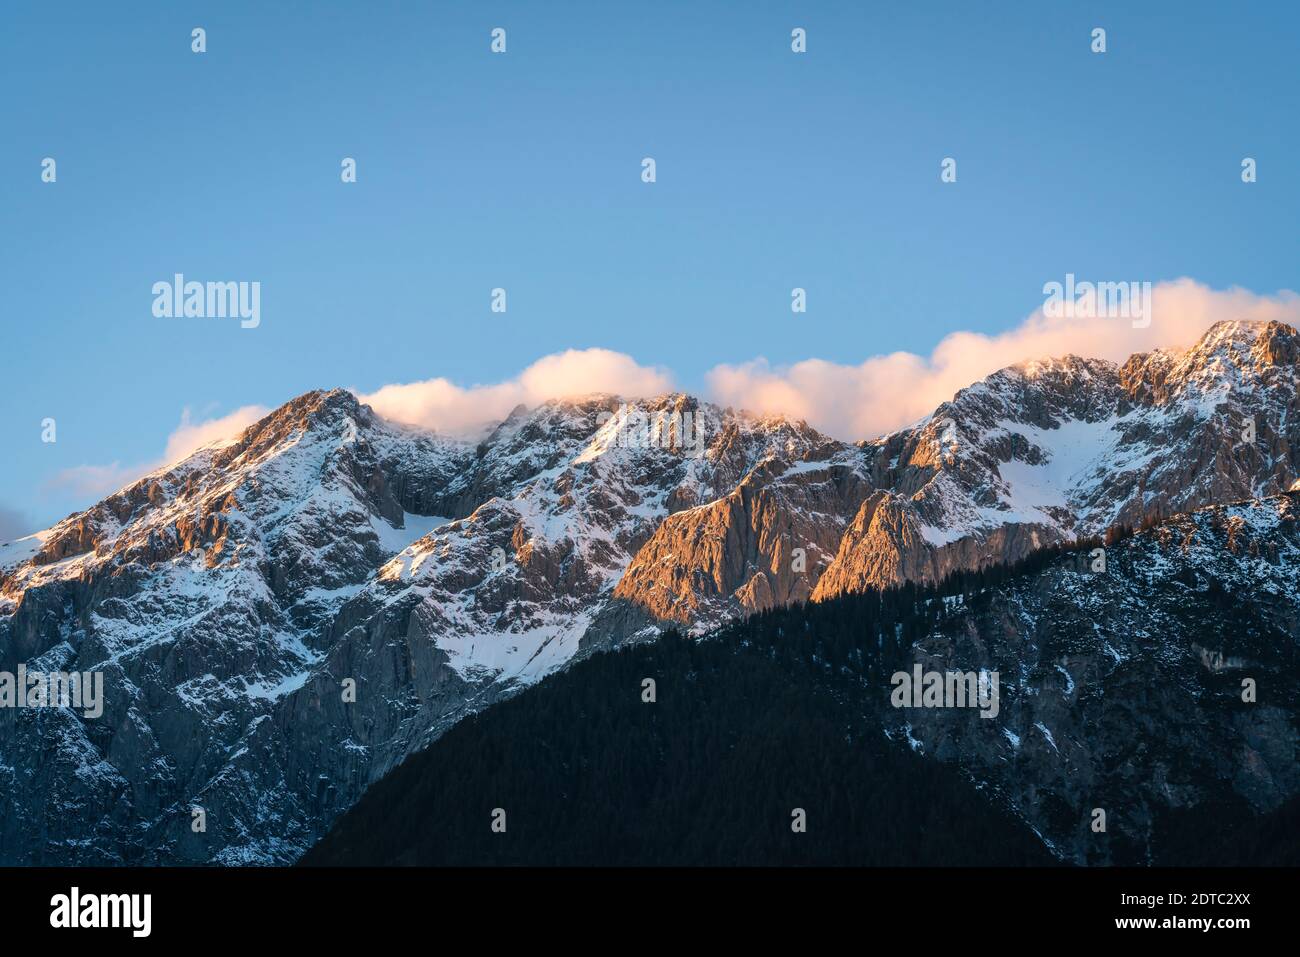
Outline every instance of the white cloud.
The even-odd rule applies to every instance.
[[[152,470],[155,465],[122,466],[119,461],[107,465],[84,464],[60,470],[48,483],[48,488],[62,490],[80,497],[92,496],[99,498],[127,485]]]
[[[183,408],[181,422],[168,438],[163,456],[157,467],[179,461],[199,448],[212,443],[235,438],[250,425],[267,415],[271,410],[258,405],[247,405],[239,408],[224,416],[197,422],[192,421],[189,408]]]
[[[947,336],[926,356],[903,352],[873,356],[854,366],[816,358],[777,368],[760,358],[737,365],[718,364],[707,375],[707,397],[718,403],[761,413],[779,413],[802,419],[831,435],[850,440],[874,437],[922,419],[964,387],[1001,368],[1024,360],[1072,354],[1121,362],[1134,353],[1190,345],[1214,322],[1227,319],[1276,320],[1300,327],[1300,296],[1292,291],[1263,296],[1243,289],[1215,290],[1187,278],[1155,285],[1149,327],[1135,328],[1130,320],[1109,318],[1049,318],[1038,309],[1015,328],[993,336],[960,330]],[[666,370],[640,365],[630,356],[603,348],[559,352],[539,359],[516,376],[500,383],[461,387],[444,378],[389,385],[358,397],[388,419],[450,433],[467,433],[500,421],[517,405],[534,406],[548,399],[607,392],[630,398],[658,395],[673,389],[673,376]],[[195,422],[186,408],[160,459],[135,465],[83,465],[62,471],[50,484],[86,496],[103,496],[213,441],[231,438],[269,411],[259,406],[246,406],[222,417]]]
[[[718,365],[707,376],[711,397],[719,403],[763,413],[783,413],[800,418],[836,437],[853,440],[874,437],[920,420],[962,388],[1002,368],[1029,359],[1076,355],[1122,362],[1134,353],[1189,346],[1215,321],[1237,319],[1275,320],[1300,326],[1300,296],[1288,290],[1269,297],[1237,288],[1219,291],[1186,278],[1154,285],[1150,326],[1136,329],[1130,320],[1115,318],[1048,318],[1039,309],[1013,330],[993,336],[963,331],[946,336],[927,357],[905,352],[874,356],[855,366],[811,358],[787,367],[773,367],[761,358],[738,365]]]
[[[108,465],[85,464],[61,470],[49,483],[50,487],[67,491],[79,496],[102,497],[118,490],[152,472],[183,459],[202,446],[236,437],[248,426],[267,414],[269,410],[257,405],[249,405],[217,418],[194,422],[189,407],[183,409],[180,422],[167,439],[162,456],[152,461],[125,466],[116,461]]]
[[[546,400],[605,392],[631,397],[654,396],[672,390],[672,376],[663,370],[642,366],[625,354],[598,348],[555,353],[537,360],[515,377],[501,383],[461,387],[442,377],[408,384],[389,384],[371,393],[358,393],[358,397],[387,419],[449,433],[468,433],[504,419],[519,403],[530,407]]]

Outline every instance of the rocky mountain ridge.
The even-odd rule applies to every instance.
[[[697,640],[675,636],[591,656],[452,729],[368,790],[303,861],[323,865],[808,865],[996,866],[1061,861],[1082,865],[1225,866],[1296,862],[1296,842],[1287,839],[1300,793],[1300,763],[1296,763],[1300,695],[1300,492],[1175,516],[1105,546],[1042,550],[1018,565],[959,574],[941,584],[851,595],[749,615]],[[916,671],[989,675],[994,694],[955,706],[895,697],[896,681]],[[508,808],[510,840],[484,827],[484,807]],[[791,806],[805,810],[809,831],[792,836],[787,819]],[[989,841],[991,816],[1017,822]],[[653,703],[640,694],[646,676],[656,683]]]
[[[957,766],[1022,816],[1058,857],[1081,864],[1148,864],[1158,859],[1158,847],[1180,828],[1180,840],[1197,840],[1277,809],[1300,792],[1300,763],[1296,762],[1300,708],[1300,492],[1176,515],[1106,549],[1101,563],[1074,556],[991,588],[946,598],[942,613],[908,651],[907,659],[928,668],[1000,671],[1000,710],[995,720],[966,720],[952,709],[882,709],[888,735],[918,752]],[[1103,836],[1090,827],[1096,807],[1108,814]]]
[[[831,440],[801,422],[751,416],[674,394],[632,404],[607,395],[516,411],[479,443],[394,426],[342,390],[299,396],[231,441],[202,449],[36,536],[0,547],[0,668],[102,669],[109,694],[103,719],[88,722],[67,711],[0,711],[0,860],[11,862],[271,862],[292,860],[372,782],[459,719],[588,652],[680,625],[696,634],[753,611],[1018,560],[1037,548],[1192,509],[1277,494],[1296,483],[1296,331],[1276,323],[1218,323],[1191,350],[1137,355],[1122,365],[1073,357],[1009,367],[962,391],[919,425],[858,445]],[[205,810],[206,831],[190,827],[195,807]]]

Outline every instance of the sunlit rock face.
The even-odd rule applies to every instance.
[[[70,710],[0,709],[0,862],[283,862],[295,859],[368,785],[461,718],[587,654],[672,627],[698,634],[751,612],[1015,561],[1043,547],[1206,507],[1275,496],[1297,482],[1296,331],[1276,323],[1219,323],[1190,350],[1136,355],[1123,365],[1071,356],[1013,366],[972,385],[913,427],[857,445],[834,441],[801,422],[722,409],[678,393],[635,402],[603,395],[521,409],[470,441],[392,425],[343,390],[307,393],[227,442],[205,447],[33,537],[0,546],[0,671],[39,667],[104,673],[104,715],[92,720]],[[195,808],[205,811],[206,830],[192,828]]]

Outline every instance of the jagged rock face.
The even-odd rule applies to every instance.
[[[1018,560],[1037,548],[1213,504],[1277,494],[1292,488],[1300,474],[1297,446],[1297,332],[1279,323],[1217,323],[1191,350],[1136,355],[1123,365],[1074,357],[1010,367],[960,392],[925,423],[877,442],[872,477],[891,498],[865,501],[813,593],[813,600],[908,580],[934,582],[953,571]]]
[[[313,819],[327,821],[348,807],[368,785],[464,715],[565,665],[589,642],[621,576],[662,521],[779,462],[826,442],[806,426],[735,415],[677,395],[642,404],[648,419],[688,413],[703,444],[692,450],[674,442],[627,444],[617,416],[618,400],[607,397],[544,406],[494,438],[508,447],[544,422],[549,451],[533,480],[519,483],[511,495],[490,499],[465,518],[440,527],[396,556],[341,610],[330,631],[331,654],[301,691],[287,698],[274,730],[266,728],[268,750],[281,749],[273,766],[290,768],[292,792],[307,793],[321,769],[346,754],[348,764],[330,777],[332,790],[308,810]],[[354,707],[338,705],[340,684],[352,677],[361,691]],[[530,434],[517,448],[529,452],[540,440]]]
[[[778,420],[757,420],[712,408],[677,395],[644,404],[648,416],[689,412],[703,439],[697,454],[671,444],[622,444],[617,420],[608,420],[618,403],[610,397],[543,408],[529,418],[530,426],[562,417],[563,425],[546,430],[555,455],[539,467],[541,478],[519,485],[512,495],[488,500],[465,519],[441,527],[382,567],[348,612],[349,620],[368,620],[370,611],[418,597],[415,622],[451,656],[454,668],[467,677],[504,682],[533,680],[572,657],[589,621],[667,518],[694,514],[761,482],[770,469],[780,473],[788,460],[825,446],[826,440],[807,427]],[[483,635],[511,635],[507,642],[483,641]]]
[[[470,449],[388,426],[340,391],[306,394],[250,428],[234,443],[201,450],[177,466],[155,473],[44,534],[0,549],[0,669],[103,671],[106,692],[103,717],[84,722],[66,710],[38,712],[0,708],[0,750],[4,753],[0,825],[0,856],[5,860],[100,863],[137,859],[157,843],[149,829],[170,816],[187,816],[214,776],[225,775],[242,739],[321,662],[323,631],[345,599],[424,526],[403,530],[403,501],[417,502],[434,485],[454,479]],[[110,829],[113,840],[95,840]]]
[[[696,632],[757,610],[1017,559],[1042,546],[1159,514],[1281,492],[1295,482],[1296,333],[1283,325],[1219,324],[1190,352],[1138,355],[1124,365],[1072,358],[1014,366],[962,391],[924,423],[872,442],[848,446],[781,418],[758,418],[671,394],[628,408],[609,395],[518,410],[477,443],[393,427],[341,390],[302,395],[225,445],[207,447],[31,539],[0,546],[0,665],[104,671],[106,714],[91,722],[67,711],[0,711],[0,861],[67,863],[292,861],[370,783],[463,716],[587,653],[676,626]],[[191,830],[192,806],[207,810],[207,831]],[[1255,442],[1239,442],[1247,415],[1254,418]]]
[[[479,443],[458,442],[390,426],[344,391],[303,395],[227,444],[206,449],[43,533],[0,550],[0,663],[104,671],[108,698],[103,719],[85,722],[65,712],[2,711],[0,741],[9,760],[0,858],[52,862],[290,861],[371,782],[462,715],[568,662],[633,557],[667,515],[714,501],[760,470],[827,444],[804,425],[722,411],[684,396],[668,396],[637,406],[632,422],[620,417],[620,400],[606,396],[516,412]],[[205,809],[207,831],[191,830],[191,807]],[[344,700],[344,683],[355,686],[355,700]]]
[[[1281,323],[1217,323],[1193,348],[1181,354],[1157,353],[1134,356],[1120,369],[1124,387],[1144,414],[1133,417],[1131,442],[1164,440],[1165,453],[1148,473],[1147,485],[1157,484],[1164,514],[1212,503],[1275,494],[1294,486],[1297,476],[1295,413],[1297,401],[1297,357],[1300,353],[1300,334]]]
[[[1247,807],[1259,812],[1271,810],[1300,790],[1296,719],[1300,706],[1300,495],[1292,494],[1178,516],[1107,549],[1104,572],[1069,559],[987,590],[946,600],[945,614],[912,649],[925,670],[998,671],[1000,712],[990,721],[969,710],[946,708],[885,708],[890,736],[940,760],[954,762],[1011,804],[1061,858],[1092,865],[1145,858],[1159,837],[1152,830],[1157,811]],[[1106,835],[1093,832],[1092,808],[1108,811]],[[1255,681],[1255,698],[1243,701],[1245,678]]]
[[[635,605],[661,621],[670,621],[699,633],[733,616],[809,599],[820,571],[829,562],[843,534],[846,518],[870,490],[859,451],[830,445],[797,448],[799,459],[776,458],[751,472],[732,492],[707,504],[670,516],[636,555],[614,591],[615,598]]]

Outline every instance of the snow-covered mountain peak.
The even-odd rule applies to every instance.
[[[1261,347],[1266,349],[1277,343],[1296,343],[1297,331],[1290,326],[1275,320],[1222,320],[1213,324],[1188,352],[1189,356],[1212,356],[1227,352],[1252,353]]]
[[[1212,408],[1230,392],[1246,395],[1281,387],[1289,392],[1296,387],[1297,363],[1300,359],[1300,336],[1294,328],[1279,322],[1238,320],[1217,322],[1192,346],[1184,350],[1161,350],[1132,356],[1120,370],[1128,393],[1137,401],[1164,405],[1174,399],[1184,402],[1194,402],[1203,408]]]
[[[0,548],[0,669],[35,660],[107,672],[105,720],[89,724],[63,713],[53,745],[36,723],[0,725],[11,780],[0,793],[62,795],[86,813],[62,815],[54,834],[36,801],[0,815],[0,828],[24,858],[41,859],[54,847],[96,862],[93,837],[109,814],[136,825],[120,851],[163,861],[288,861],[372,781],[464,715],[592,650],[676,626],[696,632],[752,611],[1014,561],[1041,547],[1195,508],[1268,496],[1300,485],[1300,425],[1294,329],[1265,323],[1216,325],[1192,349],[1135,355],[1126,364],[1069,356],[1009,366],[968,387],[912,427],[855,446],[832,440],[800,421],[723,409],[679,392],[634,401],[602,394],[519,407],[473,442],[387,422],[345,389],[309,392],[290,401],[228,441],[204,447],[29,539]],[[188,807],[207,806],[211,831],[201,839],[188,830]],[[339,686],[349,678],[358,686],[356,702],[340,703]]]

